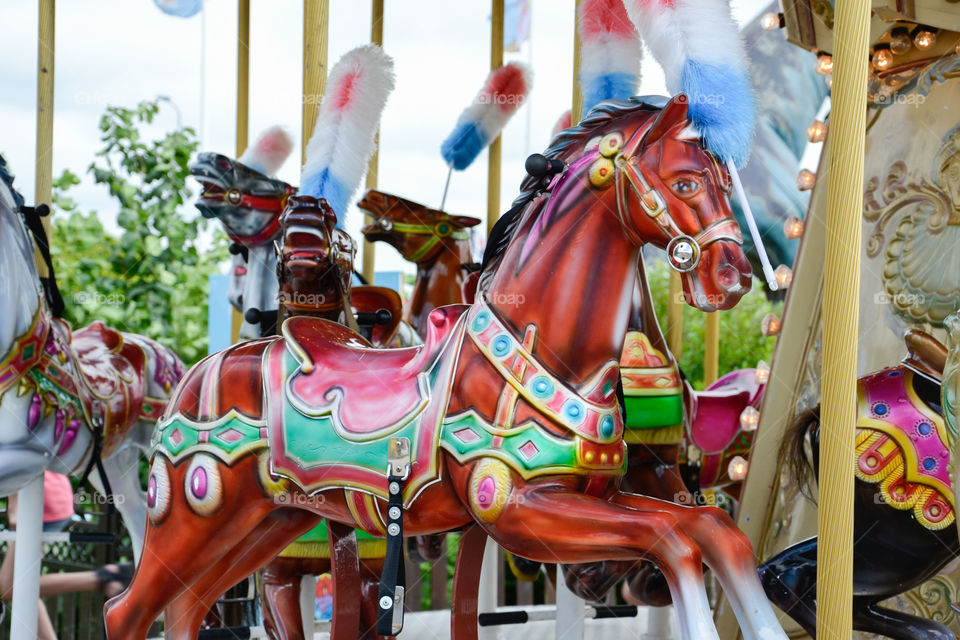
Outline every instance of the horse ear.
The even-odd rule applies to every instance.
[[[642,147],[647,147],[655,143],[677,124],[687,120],[688,106],[688,99],[686,95],[680,94],[669,101],[664,107],[650,128],[644,136],[642,143]]]
[[[451,216],[451,218],[459,227],[466,228],[476,226],[482,221],[473,217],[456,215],[455,216]]]

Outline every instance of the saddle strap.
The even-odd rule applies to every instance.
[[[386,554],[378,598],[377,634],[383,636],[397,636],[403,628],[405,585],[405,572],[403,564],[403,483],[409,474],[410,464],[410,441],[405,438],[392,438],[389,445],[388,505],[387,514],[387,543]]]

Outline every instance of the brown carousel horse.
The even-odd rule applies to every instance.
[[[435,308],[449,304],[469,302],[463,294],[468,277],[477,270],[471,258],[469,229],[479,224],[480,220],[472,217],[449,214],[401,197],[375,190],[368,190],[357,204],[375,218],[361,230],[369,242],[383,241],[394,247],[404,258],[418,267],[411,297],[403,317],[423,339],[428,332],[428,316]]]
[[[609,102],[597,108],[564,140],[583,152],[547,185],[527,183],[526,206],[497,249],[473,306],[446,306],[431,313],[429,337],[421,348],[375,350],[343,325],[311,318],[290,318],[283,324],[283,336],[239,344],[196,365],[181,384],[157,433],[151,476],[159,489],[149,507],[146,553],[129,588],[106,606],[108,638],[143,638],[153,620],[166,608],[166,619],[179,623],[171,638],[193,638],[207,605],[197,594],[218,593],[266,561],[325,516],[336,546],[345,525],[394,536],[428,534],[468,527],[467,537],[485,533],[511,552],[540,561],[570,563],[617,559],[650,559],[663,570],[672,592],[683,640],[717,638],[703,583],[702,564],[710,565],[726,591],[747,640],[786,639],[757,579],[751,544],[723,511],[709,507],[686,507],[619,491],[626,453],[616,383],[640,248],[646,241],[663,248],[691,268],[683,274],[690,302],[706,308],[730,308],[750,288],[750,270],[725,191],[730,176],[690,133],[685,97],[660,108],[641,102]],[[475,585],[459,595],[451,626],[457,639],[475,635]],[[381,592],[381,608],[393,610],[394,600]],[[462,558],[461,573],[478,564]]]

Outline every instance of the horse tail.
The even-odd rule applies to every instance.
[[[781,445],[778,456],[778,463],[781,468],[787,468],[791,477],[798,485],[802,494],[813,501],[810,483],[816,479],[814,466],[808,458],[805,448],[806,435],[819,423],[819,415],[820,407],[818,405],[800,413],[786,430]],[[812,437],[811,442],[812,446],[817,447]]]

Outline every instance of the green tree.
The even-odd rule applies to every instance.
[[[169,132],[154,140],[144,140],[140,129],[152,123],[160,108],[156,101],[143,101],[133,109],[109,106],[100,120],[102,148],[88,169],[97,184],[104,185],[120,207],[116,220],[120,230],[118,236],[105,231],[96,211],[81,211],[69,192],[81,179],[67,169],[54,183],[53,207],[56,212],[51,242],[57,273],[67,304],[67,320],[80,327],[100,318],[118,329],[147,335],[170,347],[190,365],[206,355],[207,339],[208,276],[220,272],[220,264],[228,258],[226,235],[217,227],[212,235],[200,236],[207,223],[188,203],[192,195],[187,185],[189,160],[198,143],[193,129],[184,128]]]

